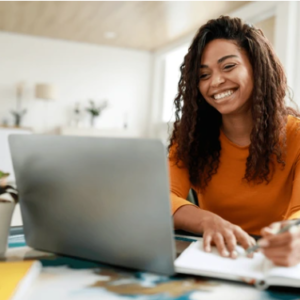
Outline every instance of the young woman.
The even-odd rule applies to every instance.
[[[296,227],[290,231],[275,236],[269,224],[300,218],[300,122],[298,113],[285,105],[287,86],[284,70],[270,43],[259,29],[243,23],[239,18],[222,17],[207,22],[200,28],[192,43],[181,67],[181,76],[178,86],[178,94],[174,101],[176,109],[176,119],[169,147],[169,160],[171,183],[171,197],[175,228],[203,234],[205,251],[211,251],[211,244],[215,244],[221,255],[235,258],[237,254],[234,249],[238,242],[246,249],[256,242],[249,234],[264,236],[259,243],[264,254],[276,264],[287,266],[294,265],[300,262],[300,232]],[[198,194],[199,208],[186,200],[190,188],[194,189]]]

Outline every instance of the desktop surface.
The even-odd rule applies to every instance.
[[[26,295],[22,300],[75,299],[96,299],[115,300],[119,299],[168,300],[193,300],[197,299],[214,300],[233,300],[237,299],[250,300],[293,300],[300,299],[300,289],[286,288],[279,288],[273,287],[265,291],[261,291],[247,284],[209,278],[201,276],[191,276],[178,274],[174,276],[164,276],[151,273],[136,271],[124,268],[116,267],[111,266],[77,258],[65,256],[59,256],[52,254],[36,251],[26,246],[22,232],[22,228],[12,228],[9,243],[9,249],[7,253],[7,260],[13,260],[36,259],[40,260],[43,266],[43,270]],[[186,248],[195,238],[194,236],[189,237],[185,235],[176,235],[176,246],[178,254]]]

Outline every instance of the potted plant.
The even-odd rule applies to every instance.
[[[27,111],[28,110],[24,109],[20,111],[11,111],[12,116],[13,114],[14,120],[14,126],[19,127],[21,126],[21,123],[24,115],[25,115]]]
[[[16,92],[17,100],[16,110],[12,110],[11,112],[14,118],[14,124],[16,127],[20,127],[22,122],[23,118],[27,111],[26,109],[22,109],[22,100],[25,84],[24,82],[20,82],[17,86],[16,88]]]
[[[18,197],[16,189],[12,186],[7,183],[7,178],[10,174],[0,171],[0,257],[4,255],[6,251],[7,247],[8,236],[11,222],[12,216],[15,206],[18,201]]]
[[[96,118],[100,116],[102,111],[106,108],[108,104],[107,101],[105,101],[101,104],[97,106],[93,100],[90,100],[89,103],[90,103],[90,107],[88,107],[87,106],[86,111],[90,113],[90,123],[91,127],[94,127],[94,122]]]

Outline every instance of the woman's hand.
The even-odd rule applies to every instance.
[[[300,263],[300,226],[294,226],[288,231],[280,234],[276,234],[279,229],[293,221],[284,221],[271,224],[269,227],[263,228],[261,232],[262,238],[258,243],[261,247],[261,251],[265,254],[265,256],[269,259],[276,265],[288,267],[293,266]]]
[[[211,244],[215,244],[221,256],[235,258],[237,258],[237,253],[235,249],[238,242],[244,249],[246,249],[256,244],[256,241],[243,230],[238,226],[231,223],[223,219],[217,215],[208,212],[208,215],[204,218],[202,222],[203,234],[203,245],[206,252],[211,252]]]
[[[175,229],[180,229],[198,234],[203,234],[203,239],[204,251],[211,252],[211,244],[215,244],[220,254],[225,257],[237,258],[237,253],[235,250],[237,244],[239,244],[245,249],[256,244],[255,240],[239,227],[223,219],[215,214],[192,205],[185,205],[177,210],[174,215],[174,225]]]

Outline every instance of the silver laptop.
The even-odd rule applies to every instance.
[[[10,135],[9,141],[16,181],[20,197],[20,203],[26,241],[29,246],[38,249],[136,269],[170,275],[174,273],[175,249],[169,195],[168,173],[166,159],[166,150],[160,140],[101,138],[33,135]]]

